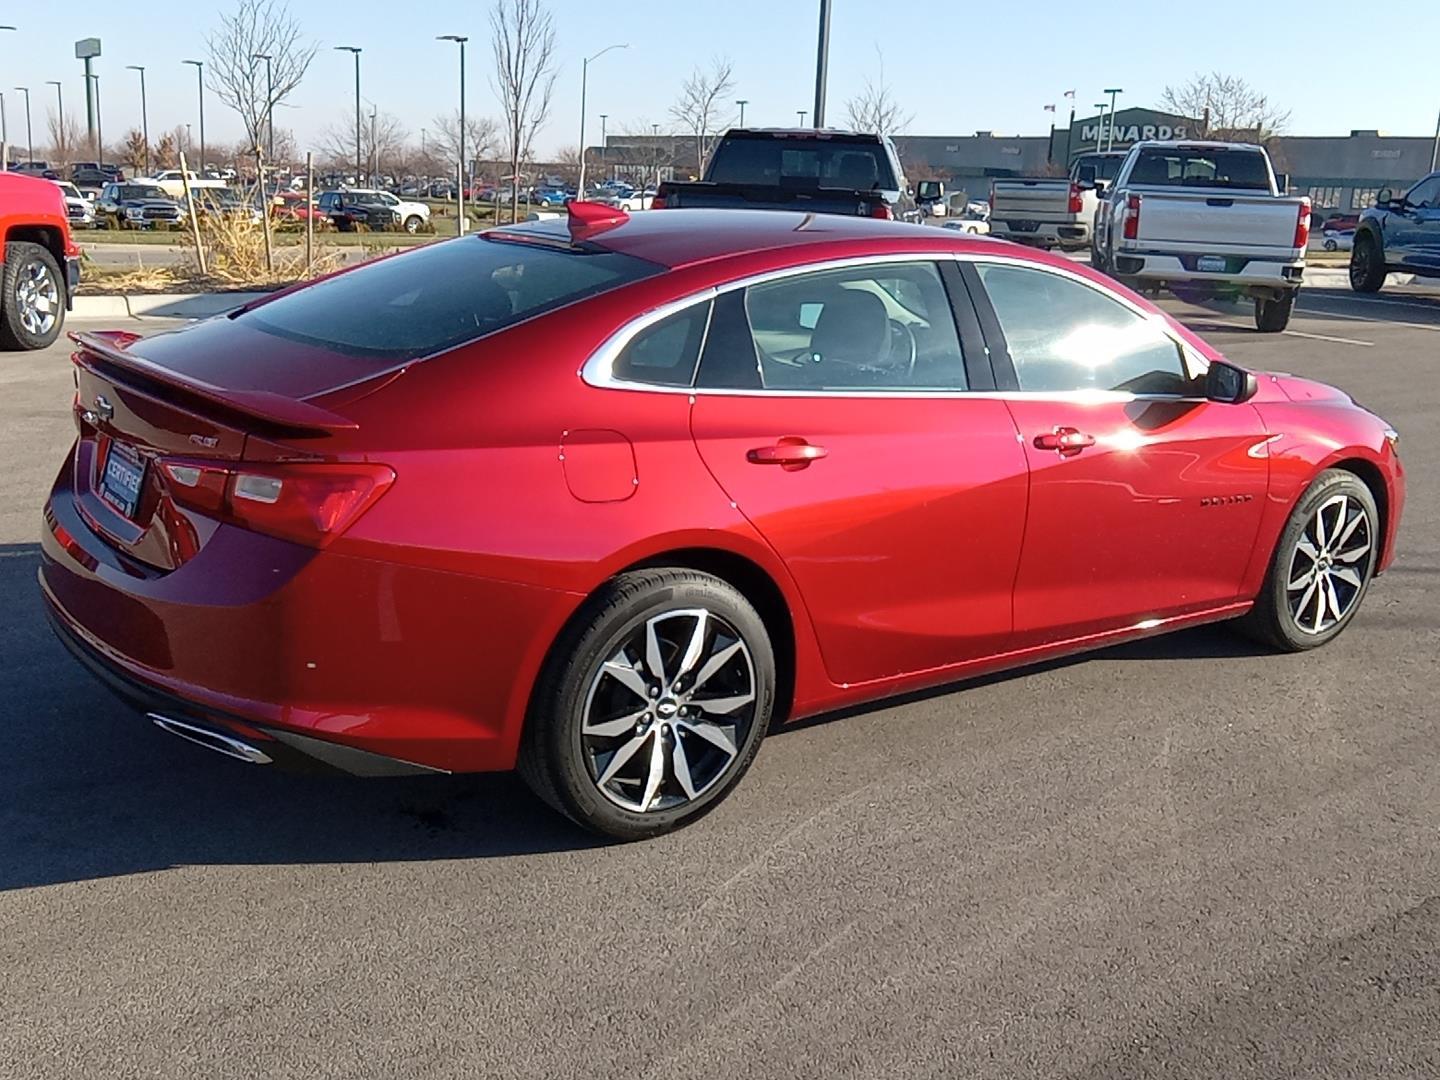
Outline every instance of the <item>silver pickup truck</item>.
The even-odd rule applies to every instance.
[[[1093,222],[1098,204],[1098,188],[1113,180],[1125,156],[1125,152],[1096,152],[1079,155],[1073,162],[1068,177],[1027,177],[992,180],[990,196],[990,235],[1032,246],[1080,250],[1090,246]]]
[[[1097,209],[1091,264],[1138,290],[1156,293],[1165,289],[1189,298],[1253,298],[1256,327],[1263,332],[1281,332],[1288,324],[1303,277],[1310,224],[1310,199],[1283,195],[1265,149],[1259,145],[1212,142],[1141,142],[1132,147]]]

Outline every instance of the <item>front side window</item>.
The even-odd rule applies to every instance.
[[[1421,209],[1440,209],[1440,177],[1434,177],[1420,182],[1416,187],[1411,190],[1406,197],[1407,202],[1413,207]]]
[[[963,354],[950,304],[935,265],[925,262],[875,265],[815,272],[750,287],[744,297],[745,316],[758,359],[761,386],[768,389],[818,391],[966,390],[967,386]]]
[[[1021,391],[1050,393],[1089,390],[1119,391],[1141,394],[1185,394],[1193,391],[1178,344],[1153,322],[1094,287],[1060,274],[1007,264],[981,263],[976,267],[1004,335]]]

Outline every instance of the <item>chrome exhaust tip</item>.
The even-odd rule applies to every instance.
[[[198,726],[152,712],[145,715],[161,730],[221,754],[250,764],[263,765],[272,763],[272,758],[261,750],[239,739],[212,729]]]

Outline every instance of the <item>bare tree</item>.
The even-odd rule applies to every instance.
[[[184,127],[178,129],[178,137],[176,131],[164,132],[155,147],[154,156],[155,164],[158,169],[166,169],[178,167],[178,152],[183,145]]]
[[[1248,139],[1265,142],[1284,132],[1292,113],[1273,104],[1268,97],[1239,77],[1212,72],[1196,74],[1184,84],[1165,87],[1161,97],[1161,107],[1186,117],[1200,119],[1207,126],[1200,134],[1210,138],[1229,139]]]
[[[73,115],[67,113],[62,120],[55,111],[47,111],[46,125],[49,141],[48,160],[61,165],[68,165],[74,160],[85,145],[85,133]]]
[[[381,171],[404,156],[408,135],[401,121],[393,115],[376,111],[362,118],[361,131],[361,157],[369,176]],[[345,114],[343,118],[323,129],[317,142],[318,151],[327,164],[354,167],[355,133],[353,116]]]
[[[670,110],[670,114],[695,140],[697,175],[702,172],[711,148],[711,136],[715,129],[728,125],[728,108],[729,96],[734,87],[733,64],[728,58],[714,58],[710,70],[706,71],[697,66],[683,85],[680,96]]]
[[[213,92],[241,117],[251,147],[265,145],[266,124],[275,107],[283,103],[301,82],[317,50],[317,43],[305,41],[284,0],[237,0],[233,13],[221,16],[221,29],[208,36],[208,82]],[[269,56],[268,63],[256,56]]]
[[[851,128],[857,131],[888,136],[902,132],[913,119],[913,114],[907,113],[893,94],[885,78],[883,55],[877,45],[878,69],[878,78],[874,81],[866,77],[862,91],[846,101],[847,120]]]
[[[533,139],[548,117],[556,75],[554,51],[556,35],[553,18],[541,0],[497,0],[491,12],[492,43],[495,67],[492,83],[501,105],[511,174],[511,221],[518,220],[520,164],[529,158]]]
[[[120,158],[133,172],[141,169],[147,157],[147,145],[141,129],[129,129],[120,145]]]
[[[426,146],[427,156],[437,156],[451,165],[464,165],[459,161],[460,151],[460,125],[458,109],[449,113],[436,116],[432,122],[433,137]],[[471,159],[483,159],[498,149],[499,126],[494,119],[487,117],[467,117],[465,123],[465,152]],[[455,170],[452,166],[449,175],[453,179]]]

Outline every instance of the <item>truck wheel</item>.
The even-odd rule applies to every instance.
[[[1255,321],[1258,331],[1266,333],[1280,333],[1287,327],[1291,317],[1298,290],[1291,290],[1274,299],[1259,297],[1255,298]]]
[[[404,222],[404,230],[409,234],[413,235],[419,232],[423,223],[421,218],[417,215],[409,215]]]
[[[1384,284],[1386,269],[1382,251],[1372,236],[1367,233],[1361,233],[1354,238],[1349,269],[1349,277],[1352,290],[1363,293],[1378,293]]]
[[[58,264],[51,252],[42,246],[28,242],[12,241],[6,245],[6,258],[0,278],[0,346],[10,349],[34,350],[47,347],[59,337],[65,309],[64,282]]]

